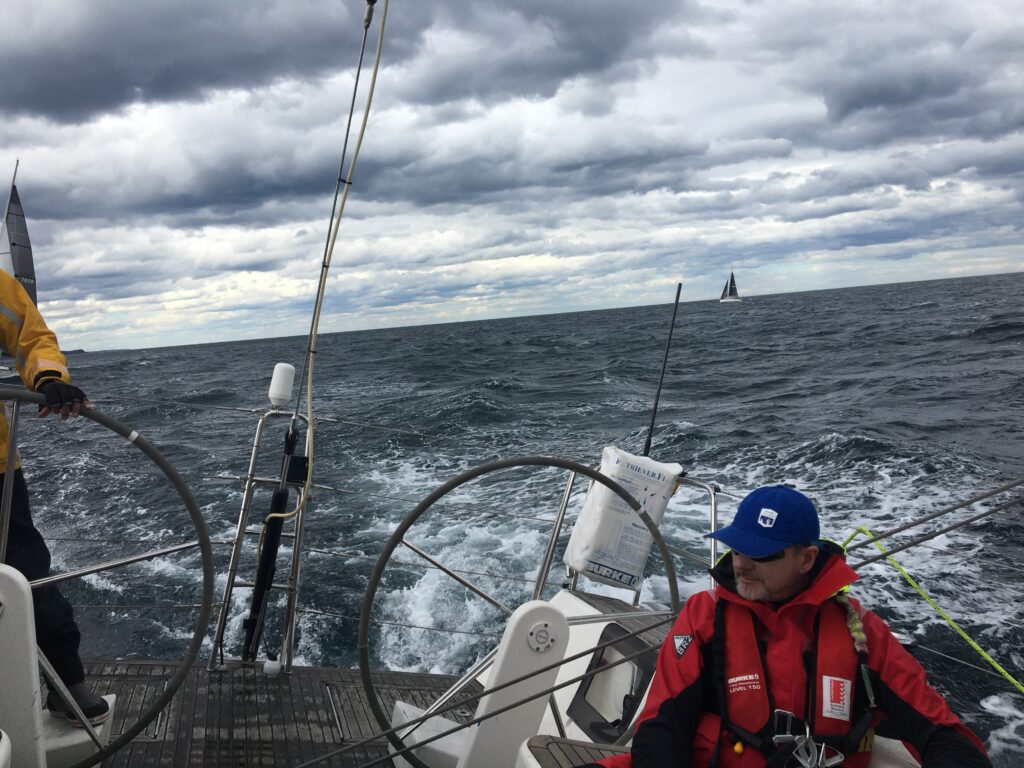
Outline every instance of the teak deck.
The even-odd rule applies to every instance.
[[[529,739],[529,750],[542,768],[571,768],[593,762],[613,754],[628,752],[627,748],[602,745],[596,745],[592,743],[558,738],[547,736],[537,736]]]
[[[264,766],[298,766],[381,731],[369,710],[358,670],[330,668],[295,668],[292,673],[267,677],[259,667],[231,664],[225,672],[210,672],[201,666],[194,667],[168,706],[138,737],[103,764],[107,766],[153,767],[206,766],[213,768]],[[114,693],[118,696],[110,740],[117,738],[162,691],[177,667],[160,662],[116,663],[86,663],[87,680],[99,694]],[[436,675],[389,672],[381,672],[374,675],[385,712],[390,712],[396,698],[425,708],[453,683],[454,678]],[[380,736],[366,745],[317,763],[323,766],[360,766],[388,753],[387,741]],[[457,720],[470,720],[470,711],[457,711]],[[385,760],[377,764],[389,768],[393,762]]]
[[[211,768],[253,768],[265,766],[296,768],[366,738],[372,741],[314,764],[336,768],[356,768],[383,757],[376,765],[393,768],[385,737],[371,738],[381,730],[370,712],[358,669],[296,667],[292,673],[267,676],[260,667],[233,662],[223,671],[208,672],[204,665],[194,667],[167,707],[143,732],[104,764],[113,768],[183,768],[190,765]],[[85,664],[88,680],[98,694],[116,693],[118,699],[110,739],[117,739],[163,691],[178,666],[159,662],[96,662]],[[438,675],[379,671],[373,675],[384,712],[390,713],[397,699],[425,709],[453,684],[456,678]],[[607,754],[600,746],[545,737],[532,744],[534,754],[545,768],[562,768]],[[613,597],[576,593],[602,614],[629,612],[638,609]],[[664,624],[638,635],[652,650],[658,649],[669,628]],[[473,718],[476,701],[445,715],[464,723]],[[645,618],[631,618],[618,621],[626,630],[638,630],[650,624]],[[481,690],[477,683],[462,698]]]

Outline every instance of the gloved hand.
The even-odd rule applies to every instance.
[[[38,386],[37,391],[45,396],[46,402],[39,407],[39,417],[46,417],[52,412],[59,412],[62,420],[66,420],[69,415],[78,417],[83,407],[89,409],[91,405],[84,392],[76,386],[64,383],[58,380],[49,380]]]

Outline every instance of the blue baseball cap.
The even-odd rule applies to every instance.
[[[792,545],[816,543],[819,538],[820,531],[817,511],[812,501],[802,493],[783,485],[762,486],[747,495],[741,502],[732,524],[705,535],[722,542],[732,549],[750,557],[765,557]]]

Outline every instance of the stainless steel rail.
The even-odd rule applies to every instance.
[[[237,519],[235,536],[232,545],[225,584],[220,603],[216,628],[207,667],[212,671],[224,664],[224,644],[232,594],[235,587],[252,588],[252,583],[238,579],[239,565],[246,538],[253,534],[247,529],[256,485],[267,484],[268,478],[257,476],[256,469],[265,429],[270,420],[282,418],[291,420],[297,416],[293,412],[274,409],[260,413],[255,433],[247,472],[243,477],[243,496]],[[293,659],[301,542],[304,509],[300,509],[294,521],[292,561],[287,584],[283,587],[289,597],[284,619],[284,634],[282,646],[282,666],[286,671],[290,670]],[[278,485],[282,479],[278,477],[270,481]],[[298,419],[306,424],[306,417],[299,415]]]

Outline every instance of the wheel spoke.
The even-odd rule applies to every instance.
[[[510,617],[513,611],[481,588],[456,573],[418,547],[403,539],[400,543],[431,564],[448,575],[470,591],[487,601]]]
[[[35,589],[77,578],[147,560],[200,546],[200,541],[194,541],[152,551],[108,562],[42,578],[30,582],[31,588]]]

